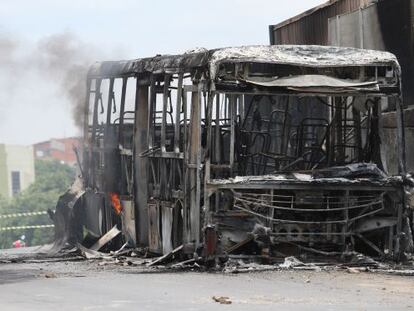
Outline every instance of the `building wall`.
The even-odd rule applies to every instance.
[[[80,147],[80,139],[75,137],[72,138],[54,139],[44,142],[39,143],[34,145],[34,150],[35,158],[37,159],[56,160],[71,165],[76,165],[77,161],[75,152],[73,151],[73,147]]]
[[[404,101],[406,106],[414,105],[414,91],[411,86],[414,81],[414,42],[411,38],[411,29],[414,25],[410,10],[411,0],[384,0],[351,13],[340,15],[329,19],[328,24],[328,44],[332,45],[362,48],[389,51],[396,55],[402,67],[403,93]]]
[[[328,45],[361,48],[379,50],[385,50],[385,44],[380,25],[378,14],[378,9],[376,5],[371,5],[354,12],[336,16],[328,20]]]
[[[8,198],[9,196],[9,187],[8,178],[7,159],[6,148],[4,144],[0,144],[0,196],[4,198]]]
[[[12,187],[12,172],[19,172],[20,178],[20,190],[22,191],[28,188],[35,180],[35,174],[33,150],[33,146],[4,145],[3,143],[0,147],[0,194],[6,198],[10,198],[13,196]]]
[[[328,45],[328,19],[341,14],[352,12],[372,2],[372,0],[333,0],[312,9],[276,25],[270,27],[270,38],[271,44],[295,44],[318,45]]]
[[[412,86],[414,79],[414,0],[338,0],[329,2],[279,24],[270,26],[270,44],[278,44],[335,45],[376,49],[388,51],[396,55],[402,67],[403,91],[404,102],[406,106],[414,105],[414,90]],[[340,26],[338,39],[337,34],[338,28],[334,28],[336,23]]]

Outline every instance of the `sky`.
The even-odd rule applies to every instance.
[[[269,44],[268,25],[275,24],[324,2],[325,0],[213,0],[204,1],[184,0],[161,0],[155,1],[141,0],[0,0],[0,143],[15,144],[31,144],[53,138],[70,137],[80,133],[73,116],[71,98],[64,92],[65,86],[73,84],[72,76],[65,73],[75,65],[91,64],[95,61],[129,59],[152,56],[159,54],[178,54],[196,47],[212,48],[256,44]]]

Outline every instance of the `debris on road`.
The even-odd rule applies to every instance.
[[[213,296],[212,299],[216,302],[222,304],[232,304],[232,302],[229,297],[221,296]]]
[[[347,272],[353,274],[357,274],[361,272],[361,270],[356,268],[350,267],[348,267],[347,270]]]
[[[44,275],[46,279],[47,278],[57,278],[57,275],[54,273],[51,272],[47,273]]]
[[[234,260],[230,259],[228,262],[226,262],[223,268],[219,268],[225,273],[239,273],[254,272],[271,271],[278,270],[280,269],[278,265],[268,265],[260,264],[253,262],[247,263],[242,260]]]
[[[315,266],[315,264],[311,263],[306,263],[306,264],[299,260],[295,257],[294,256],[290,256],[285,258],[283,263],[279,265],[280,268],[285,269],[291,269],[310,270],[320,270],[320,267]]]
[[[96,259],[108,257],[108,255],[95,250],[89,249],[85,247],[78,243],[77,246],[83,256],[87,259]]]
[[[94,251],[98,251],[99,250],[105,245],[112,240],[119,234],[122,232],[117,228],[116,224],[113,228],[104,235],[91,247],[90,246],[90,250]]]
[[[181,245],[173,250],[169,253],[166,254],[160,257],[148,264],[149,267],[156,265],[158,265],[166,261],[167,260],[173,259],[175,255],[176,255],[183,250],[183,245]]]

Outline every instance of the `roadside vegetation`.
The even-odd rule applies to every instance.
[[[76,173],[75,169],[66,164],[62,164],[57,161],[45,161],[37,160],[35,163],[35,182],[27,189],[22,192],[11,200],[6,200],[0,197],[0,215],[33,212],[47,211],[49,209],[54,209],[59,196],[64,193],[74,180]],[[14,241],[20,239],[24,234],[26,246],[42,245],[53,241],[54,232],[54,228],[44,228],[40,229],[28,229],[5,231],[0,231],[0,248],[11,248]],[[37,216],[12,218],[0,219],[0,228],[19,226],[48,225],[53,224],[48,215]]]

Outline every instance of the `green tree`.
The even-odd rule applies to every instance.
[[[35,163],[35,181],[29,188],[25,190],[8,202],[4,200],[0,199],[0,214],[22,213],[27,212],[44,211],[55,208],[58,198],[66,191],[74,180],[76,173],[74,168],[56,161],[47,161],[37,160]],[[36,245],[40,245],[52,242],[54,232],[53,228],[33,229],[6,231],[0,232],[0,248],[10,248],[15,240],[19,239],[20,236],[24,234],[26,238],[26,244],[30,246]],[[5,219],[0,219],[0,227],[53,224],[48,215],[40,215],[42,216],[25,217]]]

